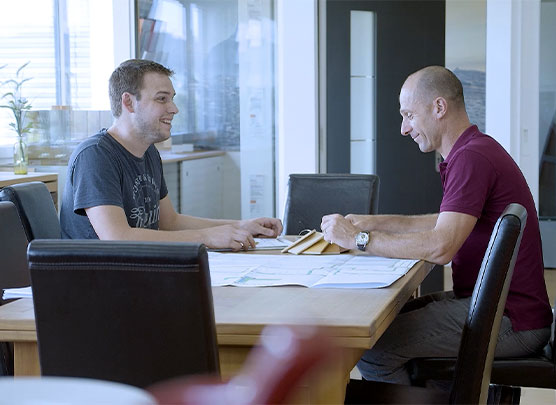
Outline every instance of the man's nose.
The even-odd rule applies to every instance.
[[[179,110],[176,104],[174,103],[176,102],[172,102],[171,108],[170,111],[171,113],[176,114],[180,111]]]
[[[402,120],[401,129],[401,134],[404,136],[406,136],[410,134],[411,130],[411,126],[407,124],[405,120]]]

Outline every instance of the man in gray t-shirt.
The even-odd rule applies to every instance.
[[[175,93],[170,77],[174,73],[158,63],[146,60],[133,59],[122,63],[111,75],[109,86],[112,113],[115,119],[112,126],[87,139],[79,145],[70,158],[60,217],[63,237],[79,239],[96,238],[122,240],[186,241],[203,243],[211,248],[247,249],[255,246],[253,236],[276,237],[282,232],[282,225],[279,219],[267,218],[240,221],[207,219],[178,214],[171,204],[164,178],[161,159],[153,143],[169,139],[172,119],[179,112],[173,101]]]

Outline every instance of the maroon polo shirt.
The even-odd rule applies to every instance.
[[[467,239],[452,260],[453,291],[459,297],[471,296],[486,249],[495,223],[507,205],[511,203],[519,203],[525,207],[528,215],[512,279],[504,313],[510,318],[514,331],[544,328],[552,323],[552,315],[544,279],[544,268],[538,219],[533,199],[524,177],[516,163],[500,144],[491,137],[480,132],[476,126],[471,126],[464,131],[457,141],[444,162],[439,165],[443,188],[443,197],[439,212],[456,212],[468,214],[478,218],[476,225]]]

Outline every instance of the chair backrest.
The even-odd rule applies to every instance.
[[[22,183],[4,187],[0,191],[0,201],[10,201],[14,203],[18,211],[28,239],[30,241],[34,239],[57,239],[61,238],[61,229],[57,212],[51,195],[46,185],[41,182],[31,182],[27,183]]]
[[[342,215],[353,214],[376,214],[378,210],[379,180],[378,176],[374,175],[344,174],[290,174],[283,222],[285,234],[296,235],[306,229],[313,229],[320,230],[321,219],[324,215],[338,213]]]
[[[141,387],[176,376],[195,374],[219,374],[219,365],[211,286],[206,247],[201,244],[86,240],[34,240],[29,244],[28,257],[31,276],[41,371],[43,375],[93,378],[120,382]]]
[[[509,204],[501,215],[495,225],[481,265],[471,300],[469,312],[464,326],[456,365],[450,399],[450,403],[486,403],[493,358],[502,317],[515,263],[527,217],[527,210],[519,204]]]
[[[0,204],[0,255],[2,258],[2,265],[0,271],[0,293],[1,289],[23,287],[31,284],[27,262],[26,253],[28,242],[19,216],[16,208],[13,203],[3,200]]]

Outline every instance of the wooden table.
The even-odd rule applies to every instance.
[[[0,171],[0,188],[14,184],[38,181],[44,182],[52,196],[56,209],[58,204],[58,173],[33,172],[23,175],[18,175],[8,172]]]
[[[341,358],[332,364],[317,378],[305,381],[299,393],[300,403],[342,403],[350,372],[365,350],[372,347],[393,320],[403,305],[416,289],[432,268],[432,264],[420,261],[403,277],[388,288],[376,289],[313,289],[301,287],[269,287],[259,288],[217,287],[213,288],[214,305],[222,375],[226,378],[237,372],[252,346],[258,342],[262,330],[266,325],[287,324],[315,324],[323,327],[341,349]],[[21,299],[0,307],[0,341],[14,342],[15,375],[40,375],[32,299]]]

